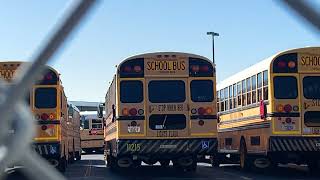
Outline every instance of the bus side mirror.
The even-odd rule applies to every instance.
[[[261,119],[265,119],[267,115],[267,107],[263,99],[262,101],[261,99],[260,104],[260,117]]]
[[[103,116],[103,111],[105,104],[104,103],[100,103],[98,106],[97,111],[97,116],[100,118],[104,117]]]

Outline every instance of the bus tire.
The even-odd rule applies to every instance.
[[[170,162],[170,160],[161,160],[159,161],[161,166],[161,167],[165,168],[169,166]]]
[[[216,155],[211,156],[210,158],[210,162],[213,168],[214,167],[219,167],[221,163],[221,159],[219,155],[216,154]]]
[[[248,157],[247,152],[246,144],[244,139],[241,139],[240,144],[240,168],[244,170],[248,170],[249,168],[249,161]]]
[[[311,160],[307,163],[308,165],[309,172],[314,174],[315,173],[320,173],[318,172],[320,169],[320,160]]]
[[[82,152],[78,151],[76,153],[75,159],[76,157],[76,161],[82,160],[81,159],[81,153]]]
[[[65,156],[64,156],[59,159],[58,170],[63,173],[66,171],[67,165],[67,161]]]

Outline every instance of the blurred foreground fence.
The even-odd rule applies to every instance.
[[[42,72],[42,68],[53,56],[82,20],[96,2],[96,0],[84,0],[80,1],[75,1],[67,12],[65,16],[57,26],[44,44],[27,65],[22,66],[10,85],[0,78],[0,116],[1,114],[0,127],[0,178],[3,179],[7,168],[17,164],[21,165],[25,168],[21,169],[25,175],[29,177],[29,179],[46,179],[50,180],[57,179],[64,179],[64,177],[53,167],[32,150],[31,151],[31,146],[35,131],[35,120],[29,108],[24,99],[25,95],[36,79]]]
[[[31,179],[44,179],[48,180],[57,179],[64,179],[64,177],[49,164],[31,149],[32,139],[35,132],[35,121],[33,116],[24,100],[24,96],[28,89],[34,83],[37,76],[42,73],[42,66],[46,64],[61,46],[65,40],[80,22],[96,2],[96,0],[82,0],[82,1],[75,3],[70,9],[65,17],[58,26],[42,47],[35,55],[30,64],[21,67],[14,80],[14,84],[9,86],[5,81],[0,79],[0,113],[1,117],[0,124],[0,179],[4,178],[6,169],[17,163],[23,166],[22,171]],[[282,0],[282,2],[292,9],[320,32],[320,15],[307,1],[291,0]],[[9,133],[14,123],[14,133]]]

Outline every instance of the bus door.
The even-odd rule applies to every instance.
[[[151,78],[146,80],[147,86],[146,85],[147,106],[146,118],[147,122],[147,136],[152,137],[172,138],[177,137],[185,137],[189,136],[189,128],[188,105],[188,98],[189,94],[188,87],[188,82],[187,78],[176,78],[172,79],[168,78],[164,79],[160,78]]]
[[[318,74],[300,74],[301,94],[300,98],[301,110],[302,127],[304,136],[305,135],[320,135],[320,75]]]

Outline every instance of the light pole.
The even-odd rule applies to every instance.
[[[219,34],[214,32],[207,32],[207,35],[211,35],[212,37],[212,59],[214,64],[215,62],[214,56],[215,58],[214,53],[214,38],[215,36],[219,36]]]

